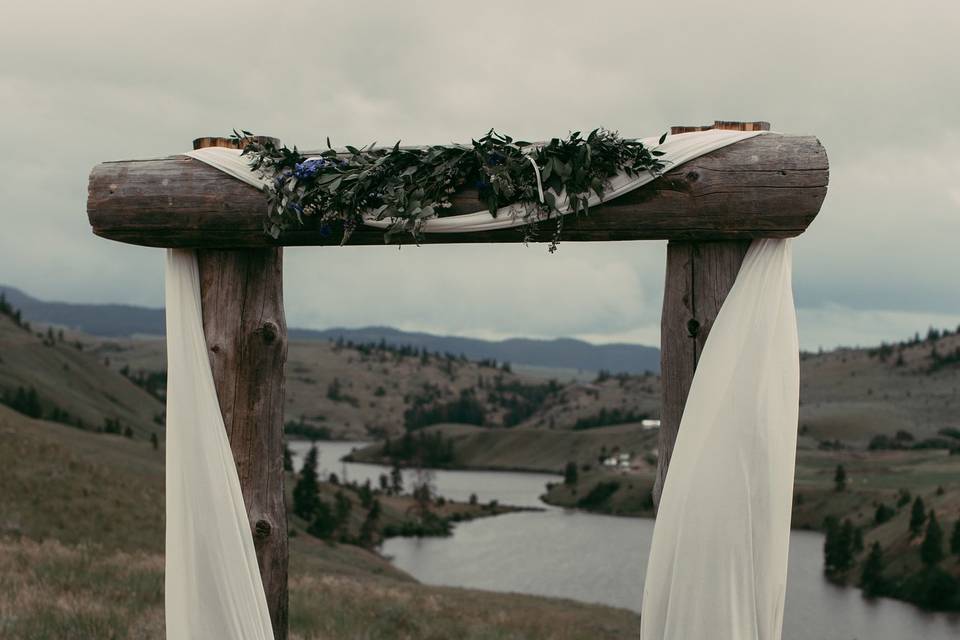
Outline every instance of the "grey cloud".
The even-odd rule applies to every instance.
[[[950,80],[956,72],[960,9],[952,2],[741,3],[735,10],[718,3],[552,2],[288,2],[273,6],[248,1],[137,3],[104,0],[81,3],[36,2],[7,8],[0,29],[0,101],[3,105],[5,153],[0,154],[1,280],[48,298],[162,304],[161,252],[107,243],[90,235],[84,213],[87,171],[99,160],[176,154],[198,135],[221,134],[241,126],[308,147],[321,145],[327,134],[339,142],[464,140],[492,126],[533,139],[602,124],[634,136],[658,133],[671,124],[701,123],[716,119],[769,119],[778,130],[818,134],[830,153],[832,182],[823,211],[809,232],[796,241],[795,279],[802,333],[827,346],[856,338],[856,327],[868,322],[871,336],[892,339],[914,322],[922,325],[959,316],[960,165],[955,150],[960,139],[960,85]],[[662,243],[565,246],[550,257],[541,247],[503,247],[492,262],[490,247],[289,251],[285,293],[291,322],[314,325],[382,323],[475,335],[504,333],[646,339],[657,336],[664,252]]]

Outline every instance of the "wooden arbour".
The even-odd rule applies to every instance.
[[[321,234],[312,219],[272,240],[261,231],[266,202],[263,192],[185,155],[157,159],[109,162],[95,166],[90,175],[87,211],[93,232],[103,238],[144,246],[198,249],[204,329],[219,400],[242,487],[276,638],[287,638],[287,525],[284,504],[283,440],[284,373],[287,341],[282,292],[282,246],[340,244],[339,233]],[[827,191],[829,172],[826,152],[815,137],[766,133],[711,152],[668,171],[658,179],[630,193],[591,209],[589,216],[571,216],[564,225],[561,241],[668,240],[661,332],[662,402],[658,473],[653,496],[658,502],[693,373],[713,322],[733,282],[751,238],[792,237],[804,232],[819,211]],[[523,233],[514,229],[493,232],[427,235],[425,243],[486,243],[523,242]],[[768,122],[720,122],[700,127],[672,127],[673,134],[710,129],[769,130]],[[452,214],[484,209],[475,191],[466,190],[455,195]],[[347,246],[383,244],[383,231],[365,228],[354,231]],[[231,145],[225,138],[197,138],[195,147]],[[538,236],[550,239],[553,222]]]

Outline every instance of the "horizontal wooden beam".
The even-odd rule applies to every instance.
[[[592,209],[588,216],[566,216],[562,241],[599,241],[655,239],[686,240],[714,240],[797,236],[805,230],[820,210],[828,185],[828,162],[825,150],[816,137],[765,134],[722,148],[673,169],[647,185]],[[315,219],[287,230],[276,241],[262,233],[266,204],[262,192],[211,167],[182,155],[159,159],[109,162],[95,166],[89,178],[88,217],[95,235],[130,244],[161,247],[228,248],[278,246],[339,245],[340,233],[321,234]],[[525,236],[521,230],[510,229],[495,232],[426,235],[425,243],[459,243],[522,242]],[[468,213],[484,209],[475,191],[466,190],[455,197],[451,213]],[[349,245],[383,245],[383,231],[367,227],[355,230]],[[550,241],[555,223],[542,223],[538,240]],[[397,240],[411,242],[407,235]]]

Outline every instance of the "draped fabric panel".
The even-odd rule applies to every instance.
[[[198,264],[195,252],[188,250],[167,250],[165,285],[168,371],[166,431],[166,551],[165,596],[166,636],[169,640],[273,640],[273,632],[239,480],[216,394],[203,331]]]
[[[649,558],[642,603],[641,639],[649,640],[780,640],[786,579],[799,394],[799,355],[791,281],[790,240],[755,240],[746,255],[736,281],[715,320],[694,377],[664,487]],[[196,253],[186,250],[168,250],[166,272],[168,375],[167,420],[166,622],[168,639],[273,640],[272,628],[238,477],[219,407],[203,332]],[[671,167],[759,132],[709,131],[672,136],[661,147]],[[524,224],[510,207],[496,217],[484,212],[427,221],[425,233],[484,231]],[[187,154],[259,188],[264,183],[235,149],[207,148]],[[615,176],[607,200],[655,179],[651,174],[637,177]],[[369,220],[369,225],[385,227],[390,222]]]
[[[658,137],[639,139],[649,148],[656,148],[665,153],[660,158],[669,170],[697,157],[737,142],[765,133],[761,131],[746,132],[718,129],[669,136],[662,145],[658,145]],[[489,231],[520,226],[529,221],[526,217],[526,210],[523,205],[516,204],[500,208],[496,216],[486,211],[427,220],[421,230],[425,233],[456,233]],[[259,173],[250,169],[247,156],[241,156],[239,150],[217,147],[209,147],[188,152],[184,154],[220,170],[259,189],[263,189],[267,183]],[[620,174],[611,178],[603,200],[609,200],[630,192],[654,180],[657,175],[647,172],[634,176]],[[365,225],[386,230],[393,222],[389,219],[377,220],[372,217],[366,217]],[[557,203],[560,215],[570,213],[566,195],[562,194]],[[601,203],[601,199],[592,193],[587,203],[592,207]]]
[[[779,640],[781,631],[786,582],[799,403],[799,352],[791,279],[791,241],[765,239],[752,242],[737,277],[714,323],[695,372],[663,490],[647,568],[641,615],[641,640]]]

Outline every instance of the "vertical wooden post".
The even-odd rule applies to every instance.
[[[204,331],[219,402],[234,458],[253,536],[261,575],[276,640],[286,640],[288,621],[288,541],[285,502],[283,456],[284,365],[287,354],[287,333],[282,294],[282,248],[198,251]]]
[[[661,365],[662,405],[658,447],[658,470],[653,492],[654,503],[658,506],[688,393],[699,358],[714,320],[735,279],[750,241],[688,242],[671,241],[668,245],[664,296],[661,323]]]

